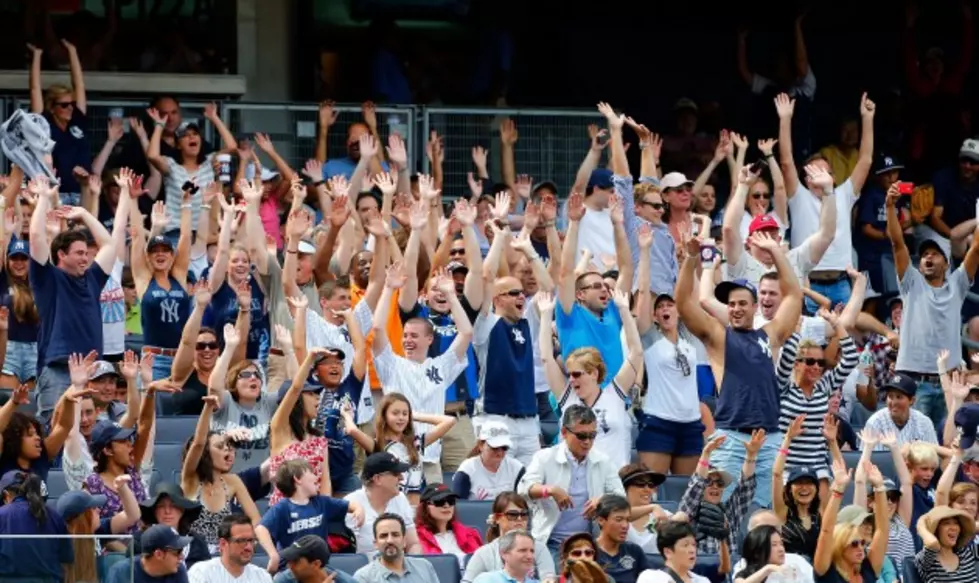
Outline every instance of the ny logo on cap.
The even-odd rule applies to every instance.
[[[897,383],[902,382],[902,378],[899,375],[895,375],[893,378],[893,382]]]
[[[493,428],[489,430],[490,437],[495,437],[503,435],[508,435],[509,433],[508,428],[503,428],[497,427],[499,428]]]
[[[893,165],[893,162],[892,158],[888,156],[884,158],[884,163],[886,166],[890,166]]]

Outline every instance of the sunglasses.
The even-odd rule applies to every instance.
[[[642,201],[641,204],[645,206],[648,206],[655,210],[661,210],[664,208],[664,204],[655,202]]]
[[[465,249],[451,249],[449,253],[450,257],[460,256],[464,256],[466,252]]]
[[[572,378],[577,379],[582,377],[585,373],[585,371],[580,370],[577,370],[573,371],[569,371],[568,375]]]
[[[577,439],[581,441],[593,441],[598,435],[597,431],[593,432],[574,432],[570,431],[568,432]]]
[[[73,101],[70,101],[66,102],[56,102],[53,106],[63,109],[67,109],[73,107],[75,105]]]
[[[808,366],[813,366],[817,365],[821,367],[825,366],[825,359],[820,359],[808,357],[806,358],[800,358],[797,362],[803,363]]]
[[[448,508],[455,507],[456,503],[455,499],[451,498],[438,501],[431,501],[427,503],[433,506],[439,508]]]
[[[529,517],[529,511],[517,511],[511,510],[503,513],[506,518],[510,520],[527,520]]]
[[[240,537],[238,538],[231,538],[227,539],[230,543],[247,545],[252,544],[252,545],[257,544],[258,540],[255,538]]]
[[[569,557],[578,559],[583,558],[593,558],[595,555],[595,550],[588,548],[582,548],[569,551],[568,555]]]
[[[709,486],[714,486],[722,488],[724,487],[724,482],[722,479],[718,478],[712,478],[714,479],[709,479],[706,481],[706,485]]]
[[[646,488],[652,489],[656,487],[653,481],[645,480],[640,480],[638,481],[634,481],[629,483],[629,487]]]
[[[217,350],[219,347],[219,342],[196,342],[196,350]]]
[[[246,370],[239,373],[237,379],[245,379],[260,378],[259,372],[255,371]]]
[[[494,451],[506,453],[510,450],[510,447],[508,446],[494,447],[490,446],[490,449]]]
[[[588,285],[583,285],[577,289],[580,291],[588,290],[601,291],[606,289],[605,283],[601,281]]]
[[[847,547],[851,549],[855,549],[863,547],[865,543],[862,539],[856,539],[858,540],[853,540],[848,543]]]
[[[692,191],[692,185],[686,184],[677,187],[669,188],[664,189],[664,192],[668,193],[673,192],[681,192]]]
[[[498,296],[506,296],[515,298],[523,295],[523,291],[519,289],[513,289],[505,292],[501,292]]]
[[[751,195],[753,199],[758,200],[762,199],[769,200],[773,197],[770,193],[755,193]]]

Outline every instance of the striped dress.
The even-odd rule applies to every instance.
[[[833,392],[840,391],[848,375],[858,365],[858,352],[852,338],[846,336],[840,339],[840,360],[832,370],[825,372],[815,385],[809,398],[793,380],[792,376],[800,341],[800,334],[794,332],[782,346],[776,373],[780,394],[779,429],[783,433],[787,431],[794,419],[801,415],[806,415],[802,433],[791,442],[787,459],[787,467],[808,466],[812,468],[823,468],[828,467],[826,442],[822,430],[830,396]]]

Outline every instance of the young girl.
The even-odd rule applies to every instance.
[[[413,415],[410,403],[406,397],[399,393],[390,393],[383,398],[375,423],[375,439],[361,431],[354,422],[352,409],[348,407],[343,410],[345,430],[368,454],[386,451],[412,466],[405,474],[401,487],[406,494],[412,506],[417,506],[423,486],[423,470],[421,458],[425,448],[443,437],[456,423],[456,418],[451,416],[422,414]],[[415,435],[414,422],[430,424],[434,426],[432,430],[422,435]]]

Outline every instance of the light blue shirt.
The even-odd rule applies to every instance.
[[[473,583],[537,583],[539,581],[528,576],[521,582],[510,576],[503,570],[499,570],[480,574],[473,581]]]
[[[675,242],[666,224],[652,225],[653,244],[650,250],[650,289],[654,294],[673,293],[677,279],[679,265],[676,257]],[[638,233],[641,225],[649,222],[636,215],[634,194],[631,176],[616,176],[612,177],[616,194],[622,198],[624,210],[624,225],[634,265],[638,266],[640,250],[638,239]],[[641,182],[652,182],[652,179],[642,178]],[[634,290],[638,287],[637,278],[633,285]]]
[[[576,301],[573,305],[570,313],[566,314],[563,308],[557,307],[555,317],[558,335],[560,341],[562,358],[566,359],[570,353],[579,348],[586,347],[596,348],[601,353],[605,363],[608,377],[613,378],[624,363],[624,357],[621,339],[622,322],[618,309],[610,299],[600,318]]]
[[[562,511],[550,535],[550,540],[560,543],[572,534],[582,532],[590,532],[590,522],[585,517],[583,511],[585,505],[589,499],[587,476],[588,458],[579,463],[569,451],[568,460],[572,471],[568,494],[573,504],[570,508]]]
[[[338,175],[342,175],[349,181],[356,168],[357,162],[346,156],[342,158],[329,159],[323,166],[323,179],[325,180]],[[389,171],[389,166],[387,162],[382,162],[382,167],[385,172]],[[359,193],[352,193],[351,196],[354,197]]]

